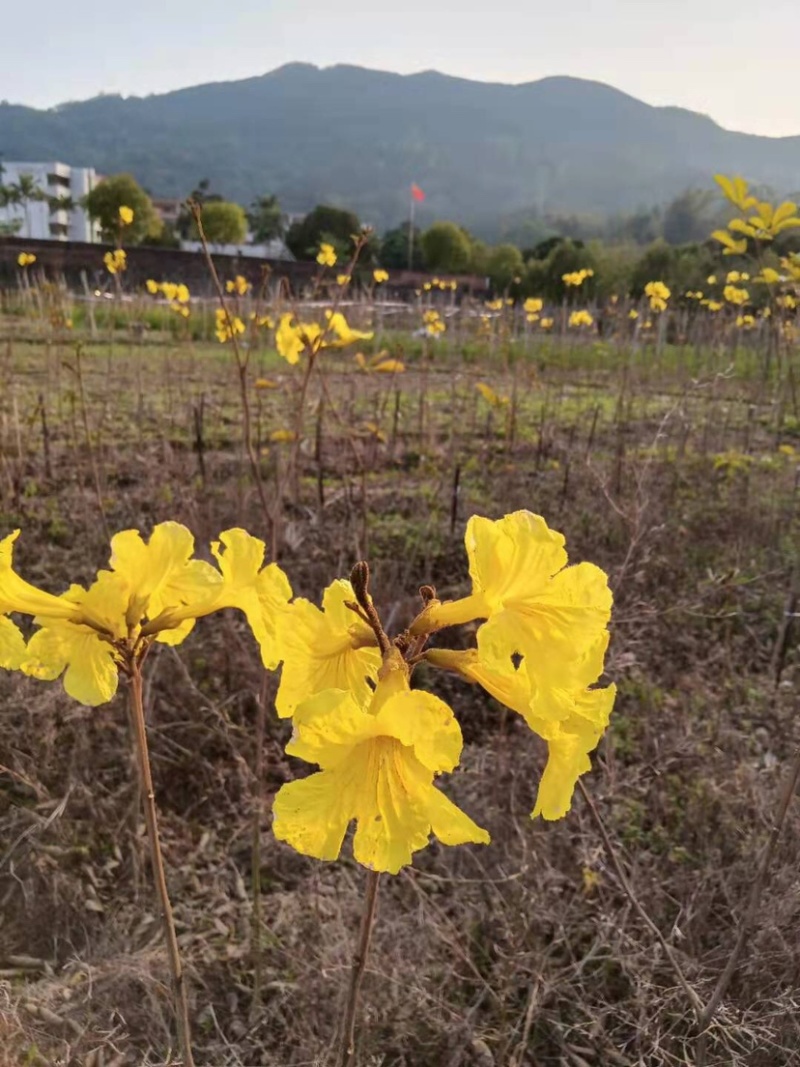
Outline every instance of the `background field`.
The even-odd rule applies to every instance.
[[[251,352],[247,378],[255,442],[272,512],[268,528],[243,453],[239,378],[229,349],[216,343],[106,329],[80,353],[64,330],[39,334],[6,317],[0,333],[0,535],[20,525],[18,568],[30,580],[56,591],[89,578],[108,558],[101,508],[111,532],[175,518],[191,527],[201,547],[233,524],[266,538],[300,594],[318,600],[323,586],[365,557],[382,617],[397,629],[414,616],[421,583],[455,596],[466,589],[465,519],[529,507],[566,535],[572,561],[591,560],[609,571],[616,599],[607,676],[620,687],[611,727],[586,782],[637,897],[677,955],[692,986],[707,998],[731,950],[797,739],[798,646],[782,625],[797,555],[800,423],[794,377],[767,362],[757,344],[677,345],[535,337],[514,346],[501,334],[428,344],[404,329],[387,333],[363,349],[405,360],[402,375],[360,373],[351,353],[324,357],[309,383],[302,446],[270,442],[270,434],[291,425],[300,376],[267,347]],[[462,767],[443,787],[493,834],[490,847],[428,848],[398,878],[385,878],[365,988],[359,1064],[589,1067],[694,1064],[696,1034],[689,1004],[659,944],[626,895],[590,809],[579,796],[568,818],[552,825],[529,819],[544,753],[522,722],[477,690],[438,674],[427,679],[455,708],[467,741]],[[172,1037],[166,964],[148,870],[122,692],[108,707],[82,710],[55,686],[0,672],[3,727],[0,743],[0,1064],[161,1065]],[[348,859],[328,865],[304,859],[271,838],[265,803],[261,860],[264,912],[261,1004],[253,1001],[251,914],[254,731],[261,674],[255,646],[239,615],[206,619],[177,651],[162,646],[151,656],[147,708],[169,878],[189,980],[199,1065],[307,1065],[326,1062],[341,1007],[363,893],[363,871]],[[768,1066],[798,1062],[797,965],[800,820],[791,810],[744,957],[711,1030],[709,1063]],[[267,799],[297,770],[281,751],[290,729],[268,713],[263,790]],[[475,388],[480,381],[509,401],[492,407]]]

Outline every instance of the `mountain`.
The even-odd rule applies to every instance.
[[[60,160],[75,165],[93,165],[103,173],[130,171],[155,196],[186,196],[202,177],[210,179],[212,189],[246,204],[259,194],[276,193],[287,211],[305,211],[320,201],[352,208],[366,221],[383,229],[407,217],[409,182],[416,181],[428,195],[421,219],[450,218],[487,232],[501,216],[525,210],[541,213],[630,211],[664,202],[690,186],[710,187],[714,172],[740,173],[779,192],[800,188],[800,137],[770,138],[727,131],[705,116],[675,107],[653,107],[605,84],[567,77],[551,77],[521,85],[488,84],[427,72],[405,76],[342,65],[325,68],[295,62],[258,77],[232,82],[212,83],[145,98],[103,96],[46,110],[0,104],[0,149],[7,160]]]

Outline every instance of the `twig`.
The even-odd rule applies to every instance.
[[[365,971],[377,905],[377,898],[380,876],[379,872],[368,870],[364,903],[357,946],[353,962],[350,985],[345,1009],[338,1063],[339,1067],[349,1067],[355,1052],[355,1023],[359,994]]]

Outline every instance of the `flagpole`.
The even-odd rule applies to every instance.
[[[413,268],[413,256],[414,234],[415,200],[413,193],[413,185],[409,185],[409,201],[410,205],[409,218],[408,258],[408,268],[410,272]]]

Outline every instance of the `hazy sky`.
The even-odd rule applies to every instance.
[[[588,0],[492,0],[479,5],[471,0],[400,0],[391,6],[376,0],[330,0],[314,3],[291,0],[142,0],[116,7],[105,0],[39,0],[34,4],[5,4],[0,32],[0,99],[42,107],[108,92],[142,95],[205,82],[248,77],[297,59],[325,66],[344,62],[405,73],[434,68],[447,73],[486,81],[523,82],[558,73],[605,81],[652,104],[674,104],[704,112],[728,128],[773,135],[800,134],[800,94],[796,86],[800,16],[799,0],[775,0],[764,8],[747,0]]]

